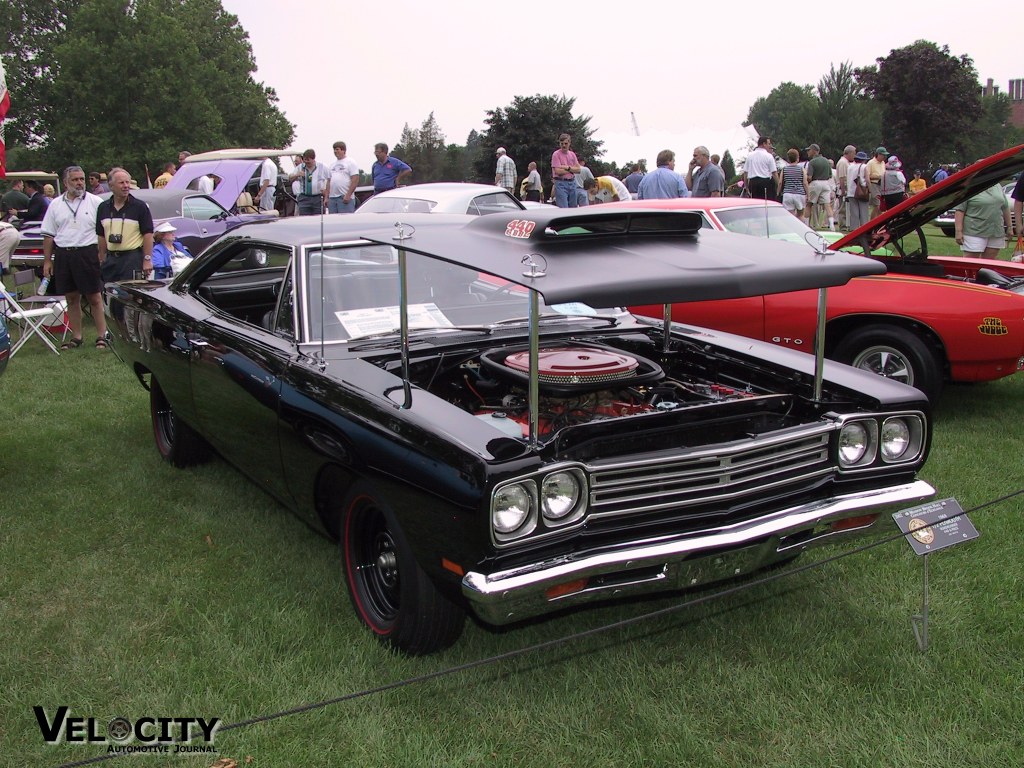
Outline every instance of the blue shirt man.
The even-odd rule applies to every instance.
[[[412,174],[412,168],[399,159],[388,155],[388,146],[383,143],[376,143],[374,152],[377,159],[372,166],[372,175],[374,191],[376,193],[393,189],[399,185],[403,178]]]
[[[624,180],[627,189],[634,197],[638,192],[639,185],[644,176],[640,171],[639,166],[635,166],[632,171]]]
[[[933,182],[936,183],[946,179],[949,175],[946,166],[940,166],[933,176]]]
[[[667,199],[687,197],[688,191],[685,183],[681,176],[674,172],[675,160],[675,155],[673,151],[665,149],[658,153],[657,160],[657,169],[645,175],[641,181],[638,188],[637,199],[645,200],[654,199]]]

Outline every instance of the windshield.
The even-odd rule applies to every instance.
[[[309,307],[306,338],[319,341],[323,327],[323,341],[340,341],[397,334],[400,326],[399,270],[397,249],[382,245],[359,245],[307,251],[306,290]],[[491,275],[410,252],[407,258],[407,290],[409,332],[455,333],[460,329],[483,333],[503,324],[526,323],[529,312],[528,290]],[[539,312],[554,322],[576,316],[591,317],[609,313],[578,303],[547,306],[541,298]]]
[[[805,235],[812,230],[782,207],[774,206],[750,206],[741,208],[717,210],[715,214],[727,231],[742,234],[794,242],[805,243]]]

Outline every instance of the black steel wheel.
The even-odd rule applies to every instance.
[[[462,631],[465,615],[461,608],[441,594],[417,562],[392,513],[378,502],[368,485],[360,482],[350,490],[342,506],[339,530],[343,567],[351,601],[360,620],[381,640],[393,648],[412,655],[426,654],[446,648],[457,640]]]
[[[839,361],[918,388],[934,403],[941,391],[943,380],[940,363],[931,349],[920,339],[906,329],[893,325],[873,324],[852,332],[836,347],[835,357]]]
[[[163,459],[180,468],[202,463],[209,459],[211,452],[209,444],[194,430],[178,418],[158,383],[153,378],[150,388],[151,419],[156,446]]]

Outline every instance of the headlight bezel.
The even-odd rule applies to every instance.
[[[519,479],[508,482],[496,487],[492,493],[490,505],[490,527],[496,542],[502,542],[516,540],[528,535],[536,528],[539,505],[536,481],[529,479]],[[497,525],[498,503],[502,494],[510,492],[512,489],[521,490],[525,496],[528,504],[528,508],[518,525],[507,530],[503,530]]]
[[[578,468],[567,468],[546,473],[540,481],[540,491],[539,495],[541,516],[545,525],[549,527],[560,528],[570,525],[580,519],[586,506],[584,493],[587,486],[584,473]],[[574,497],[565,512],[560,515],[548,512],[550,508],[546,491],[549,484],[553,478],[569,478],[575,489]]]
[[[585,522],[590,500],[589,476],[585,468],[578,464],[561,464],[545,468],[541,471],[505,480],[494,486],[490,495],[488,511],[488,524],[491,540],[495,547],[502,549],[515,545],[531,543],[564,533],[580,526]],[[520,486],[528,491],[531,501],[531,509],[523,522],[512,531],[502,531],[495,525],[496,505],[503,491],[514,486]],[[568,474],[578,486],[575,501],[564,516],[557,518],[546,515],[542,490],[547,479],[562,474]]]
[[[923,412],[917,411],[860,414],[853,414],[838,417],[835,442],[833,448],[837,469],[842,473],[848,473],[909,466],[921,463],[928,441],[928,431],[927,420]],[[867,432],[870,444],[862,455],[852,461],[843,460],[841,445],[845,430],[851,427],[861,427]],[[907,447],[898,455],[890,455],[883,451],[884,431],[894,421],[901,421],[907,429]]]
[[[879,436],[879,454],[882,461],[887,465],[899,465],[916,461],[920,456],[923,450],[925,435],[923,418],[914,414],[894,414],[882,420]],[[903,421],[907,431],[907,446],[898,456],[892,457],[887,456],[885,449],[885,442],[886,426],[897,421]]]

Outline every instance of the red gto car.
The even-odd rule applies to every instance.
[[[1024,168],[1024,144],[980,161],[872,220],[868,224],[828,245],[826,237],[809,229],[777,203],[735,198],[697,198],[624,202],[612,206],[683,209],[701,213],[707,228],[807,243],[812,247],[866,251],[889,267],[885,275],[857,279],[827,291],[826,356],[913,385],[935,400],[945,380],[965,382],[994,380],[1024,369],[1024,265],[1002,261],[929,256],[921,226],[951,207]],[[813,352],[818,292],[803,291],[749,298],[673,305],[673,320],[711,327],[809,352]],[[662,318],[662,306],[630,307],[638,314]]]

